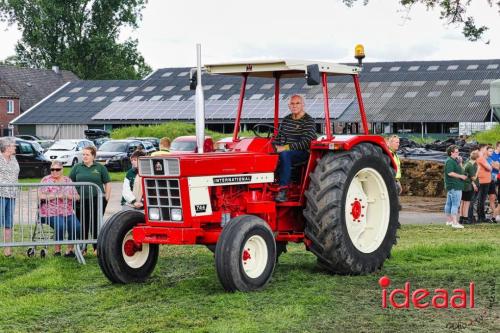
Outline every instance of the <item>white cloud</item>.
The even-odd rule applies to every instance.
[[[371,0],[368,6],[356,5],[352,8],[347,8],[338,0],[310,0],[306,2],[295,0],[254,0],[250,2],[223,0],[198,0],[172,1],[150,0],[143,14],[143,19],[137,31],[123,31],[122,38],[131,37],[139,39],[139,48],[148,63],[154,67],[193,66],[195,62],[195,43],[202,43],[203,62],[207,63],[248,58],[304,58],[352,62],[354,44],[364,43],[367,56],[366,61],[473,59],[500,58],[500,40],[492,36],[500,36],[500,16],[495,8],[488,7],[485,1],[475,1],[471,8],[477,22],[489,26],[488,35],[491,39],[489,46],[481,42],[473,43],[466,41],[457,27],[444,24],[439,18],[439,10],[427,11],[424,6],[416,6],[408,13],[400,7],[397,0]],[[0,32],[4,47],[0,51],[0,60],[13,53],[13,46],[19,35],[17,31]]]

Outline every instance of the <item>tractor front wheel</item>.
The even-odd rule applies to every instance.
[[[120,283],[143,282],[150,276],[156,265],[160,248],[157,244],[137,243],[133,240],[132,233],[133,227],[144,222],[144,213],[136,211],[123,211],[115,214],[106,222],[99,235],[97,244],[98,254],[98,261],[102,271],[111,282]]]
[[[317,256],[319,265],[334,273],[345,274],[363,274],[373,272],[381,268],[384,262],[390,255],[391,248],[396,242],[396,233],[399,223],[398,197],[394,179],[394,173],[389,160],[380,147],[366,143],[362,143],[345,152],[327,154],[322,157],[310,178],[311,182],[306,194],[307,204],[304,214],[306,219],[305,234],[309,241],[308,248]]]
[[[271,229],[265,221],[255,216],[249,215],[242,215],[232,219],[224,228],[216,245],[215,258],[216,269],[218,277],[225,290],[230,292],[239,291],[247,292],[263,289],[270,280],[276,263],[276,246],[274,236]]]

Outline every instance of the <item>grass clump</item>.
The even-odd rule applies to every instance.
[[[481,143],[485,143],[490,144],[495,146],[496,142],[500,141],[500,125],[498,124],[489,130],[480,132],[479,132],[473,135],[473,137],[477,142]]]

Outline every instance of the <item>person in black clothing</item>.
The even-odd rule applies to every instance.
[[[274,200],[278,202],[283,202],[287,200],[287,188],[291,181],[291,169],[293,164],[299,163],[307,160],[309,156],[309,150],[311,141],[316,139],[316,126],[313,118],[304,111],[305,106],[304,99],[301,95],[293,95],[290,99],[289,104],[289,108],[292,113],[284,118],[281,125],[277,136],[275,140],[275,146],[276,150],[279,154],[279,163],[277,169],[279,179],[280,191]]]

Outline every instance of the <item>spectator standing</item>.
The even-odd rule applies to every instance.
[[[485,212],[485,208],[484,204],[487,197],[491,182],[491,173],[492,169],[491,165],[487,162],[488,154],[488,145],[484,144],[480,144],[479,149],[479,156],[477,160],[477,164],[478,168],[477,174],[479,182],[478,199],[477,207],[478,221],[480,223],[487,222]]]
[[[170,154],[170,148],[171,142],[170,138],[166,137],[164,137],[160,139],[159,146],[159,151],[154,152],[150,155],[153,156],[159,156],[163,155]]]
[[[94,238],[97,238],[98,228],[98,200],[102,200],[103,215],[111,194],[111,186],[109,173],[104,166],[95,162],[96,152],[96,148],[92,146],[90,147],[85,147],[82,152],[83,158],[83,162],[75,165],[72,169],[69,177],[75,182],[89,182],[97,185],[104,194],[103,199],[99,198],[96,190],[90,186],[79,187],[78,192],[80,196],[80,205],[77,205],[76,212],[82,224],[83,232],[83,239],[88,239],[89,232],[90,230]],[[96,244],[93,243],[94,253],[96,253]],[[86,254],[86,247],[84,247],[82,252]]]
[[[401,179],[401,164],[400,159],[397,153],[398,148],[399,150],[400,141],[399,137],[396,135],[391,135],[387,140],[387,144],[392,154],[394,160],[397,166],[397,169],[395,177],[396,184],[399,196],[402,192],[402,186],[400,181]]]
[[[122,189],[122,197],[121,201],[122,209],[123,210],[139,209],[143,207],[142,199],[142,195],[137,195],[137,187],[141,185],[140,181],[135,178],[140,178],[138,175],[138,162],[139,158],[146,155],[143,151],[135,151],[130,157],[132,168],[127,171],[123,184]]]
[[[447,192],[447,198],[444,210],[447,217],[446,225],[451,225],[452,228],[462,229],[464,226],[458,223],[457,218],[463,187],[464,189],[464,181],[468,178],[463,174],[463,170],[458,161],[459,153],[458,147],[452,144],[447,150],[448,158],[445,163],[444,170],[444,181]]]
[[[15,157],[16,147],[14,138],[10,137],[4,137],[0,139],[0,184],[14,184],[18,182],[19,171],[20,171],[19,165]],[[15,206],[15,203],[17,191],[16,187],[0,186],[0,227],[3,227],[4,232],[3,239],[4,242],[11,242],[12,238],[12,229]],[[12,255],[11,247],[4,247],[4,255],[8,257]]]
[[[66,186],[53,186],[48,185],[40,188],[39,193],[42,202],[40,206],[40,214],[41,222],[50,225],[55,231],[57,241],[63,240],[66,231],[68,235],[68,240],[80,239],[80,223],[73,210],[73,200],[79,200],[79,196],[74,186],[69,186],[72,182],[70,178],[63,175],[63,166],[60,161],[54,160],[51,165],[51,174],[44,177],[40,182],[46,184],[69,184]],[[74,245],[68,245],[67,250],[64,256],[69,257],[74,257]],[[55,256],[61,256],[61,245],[55,245]]]
[[[493,174],[492,176],[493,180],[495,183],[496,191],[497,201],[499,201],[500,195],[500,141],[497,141],[495,148],[492,155],[491,156],[491,161],[496,162],[494,166],[493,164],[493,169],[491,172],[496,174],[495,178],[493,178]]]
[[[466,224],[472,224],[472,220],[469,216],[469,210],[471,201],[474,195],[474,193],[478,191],[478,187],[476,183],[477,166],[476,161],[478,155],[478,151],[472,151],[469,160],[465,163],[464,170],[464,174],[468,177],[464,182],[464,189],[462,193],[461,203],[460,208],[460,218],[459,223]]]
[[[491,146],[488,149],[488,156],[487,160],[492,168],[491,175],[491,181],[489,189],[488,188],[489,207],[492,215],[491,222],[496,222],[495,217],[494,211],[495,213],[497,195],[496,194],[496,182],[500,166],[500,162],[496,160],[498,156],[494,156],[495,152]]]

